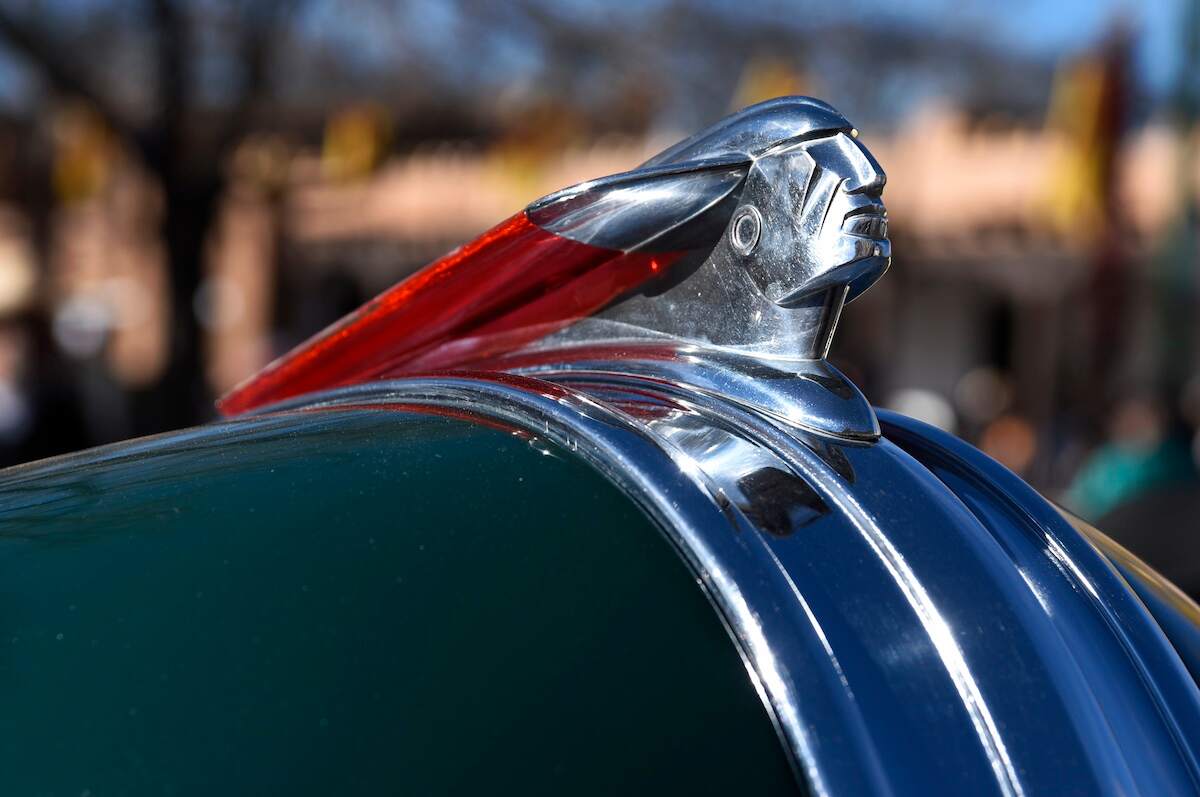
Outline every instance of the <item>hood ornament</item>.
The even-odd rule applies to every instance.
[[[811,432],[868,441],[880,434],[875,414],[861,393],[825,359],[842,308],[877,280],[890,264],[887,218],[881,198],[886,177],[849,122],[828,104],[806,97],[785,97],[748,107],[670,148],[631,171],[578,184],[542,198],[483,235],[415,273],[248,380],[218,402],[223,413],[235,414],[304,393],[437,370],[517,371],[564,383],[617,378],[652,379],[690,390],[714,391]]]
[[[874,413],[856,388],[825,360],[843,305],[860,295],[888,269],[891,253],[882,191],[887,179],[881,167],[859,140],[857,130],[831,106],[808,97],[785,97],[751,106],[657,155],[635,170],[570,187],[535,202],[526,210],[530,220],[556,235],[597,247],[628,252],[684,252],[659,278],[648,280],[592,317],[545,339],[541,345],[549,347],[596,339],[665,338],[693,344],[695,356],[720,369],[746,372],[748,382],[733,392],[749,393],[750,404],[764,405],[763,391],[773,394],[766,407],[811,430],[854,438],[872,438],[879,435]]]

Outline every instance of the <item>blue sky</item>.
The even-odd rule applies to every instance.
[[[1181,27],[1187,0],[1149,0],[1140,3],[1127,0],[994,0],[988,3],[977,0],[906,0],[899,9],[895,3],[861,2],[855,7],[858,13],[872,6],[893,19],[902,20],[907,24],[933,28],[946,27],[991,40],[1005,47],[1038,56],[1058,56],[1077,52],[1098,40],[1116,17],[1123,15],[1131,22],[1137,35],[1137,68],[1140,78],[1156,92],[1168,89],[1176,78],[1180,63]]]

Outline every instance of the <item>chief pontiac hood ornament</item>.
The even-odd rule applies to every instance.
[[[640,303],[632,295],[603,315],[698,342],[779,358],[818,359],[824,356],[841,306],[861,294],[883,274],[890,261],[886,214],[881,195],[886,180],[883,170],[858,139],[858,133],[844,117],[827,104],[807,97],[786,97],[751,106],[654,157],[639,169],[565,189],[530,206],[529,217],[554,234],[603,248],[627,251],[692,252],[670,268],[670,287],[650,282],[643,293],[654,300]]]
[[[552,378],[561,372],[595,370],[669,378],[694,387],[719,386],[752,404],[816,432],[851,438],[875,438],[879,429],[870,406],[853,385],[824,360],[843,305],[860,295],[884,273],[890,261],[886,214],[881,197],[886,177],[848,120],[829,105],[807,97],[784,97],[749,107],[662,152],[635,170],[582,183],[546,196],[476,240],[426,267],[276,363],[222,400],[222,410],[233,413],[303,392],[423,371],[462,368],[517,371]]]

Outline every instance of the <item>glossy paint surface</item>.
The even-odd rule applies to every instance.
[[[1030,711],[1037,702],[1026,696],[1021,728],[1054,728],[1058,733],[1047,741],[1059,762],[1047,761],[1046,777],[1075,757],[1072,773],[1087,772],[1093,784],[1076,786],[1077,793],[1191,794],[1200,788],[1197,754],[1200,741],[1200,693],[1182,655],[1111,559],[1107,558],[1059,512],[1013,474],[959,440],[923,424],[888,413],[881,418],[885,432],[952,491],[1005,554],[989,574],[992,581],[1011,583],[1011,609],[1027,630],[1029,650],[1038,656],[1040,674],[1027,673],[1024,695],[1046,694],[1062,707],[1056,713]],[[1021,673],[1011,651],[989,665],[991,672]],[[1176,622],[1189,622],[1183,614],[1174,614]]]
[[[1094,527],[1064,510],[1060,510],[1066,519],[1115,565],[1122,576],[1137,594],[1169,640],[1192,676],[1200,682],[1200,607],[1176,586],[1136,556]]]
[[[607,481],[541,436],[465,412],[415,415],[392,406],[266,415],[4,471],[0,480],[0,794],[437,794],[790,793],[796,784],[742,661],[707,601],[658,529]]]

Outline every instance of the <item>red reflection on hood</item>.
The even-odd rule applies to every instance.
[[[411,372],[450,369],[509,353],[593,313],[622,294],[652,278],[677,259],[681,253],[627,253],[593,247],[545,232],[521,212],[409,277],[279,359],[219,400],[218,409],[229,416],[300,394]]]

